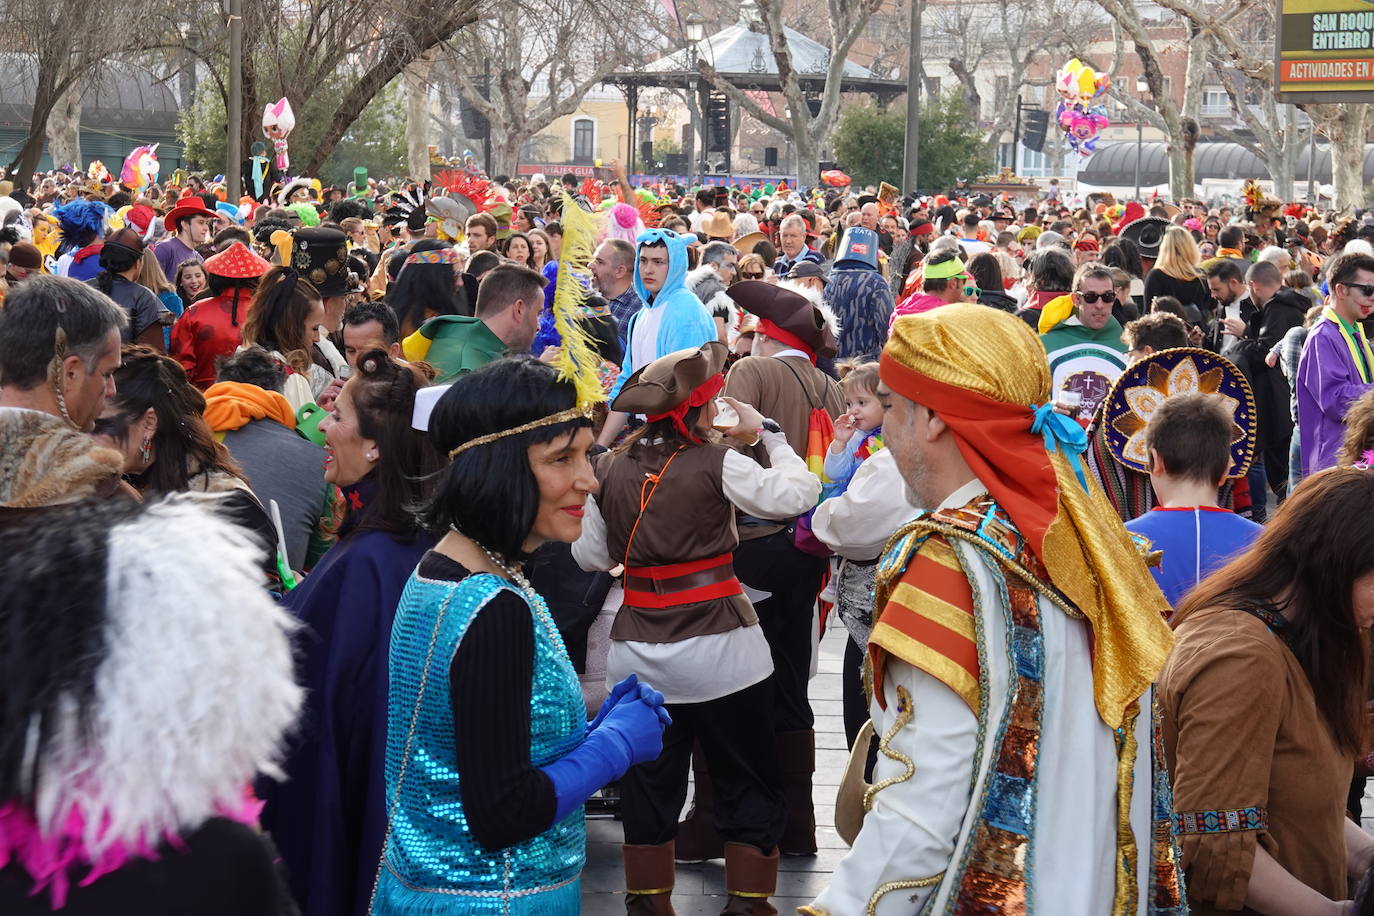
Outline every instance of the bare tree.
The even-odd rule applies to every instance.
[[[1116,49],[1109,75],[1113,77],[1109,95],[1127,108],[1133,118],[1156,127],[1165,135],[1169,166],[1170,194],[1177,201],[1195,194],[1193,155],[1200,132],[1199,118],[1203,84],[1207,75],[1211,39],[1201,26],[1189,20],[1182,20],[1187,57],[1183,102],[1178,104],[1167,89],[1156,41],[1134,0],[1094,0],[1112,19],[1112,32]],[[1129,43],[1139,60],[1143,76],[1154,104],[1148,107],[1134,96],[1133,87],[1115,79],[1125,43]],[[1069,44],[1077,49],[1083,48],[1080,39],[1070,34]],[[1079,57],[1089,57],[1081,50],[1075,50]]]
[[[448,69],[462,97],[490,123],[492,162],[486,163],[488,174],[514,174],[521,145],[561,117],[573,113],[588,93],[610,73],[643,52],[637,33],[625,25],[651,15],[645,4],[630,0],[499,0],[483,5],[483,22],[447,48],[447,59],[438,63],[438,69]],[[478,75],[489,65],[492,75],[489,89]],[[540,28],[531,29],[529,23],[540,23]]]
[[[310,149],[292,153],[292,171],[301,174],[317,173],[344,134],[373,99],[415,61],[476,21],[483,8],[476,0],[313,0],[309,3],[285,3],[280,0],[244,0],[243,115],[238,128],[246,146],[257,136],[263,105],[283,95],[292,98],[300,123],[327,124]],[[221,74],[227,72],[227,39],[213,4],[190,6],[202,18],[188,29],[188,34],[215,36],[210,40],[183,44],[206,64],[227,107],[227,87]]]
[[[758,0],[758,7],[776,66],[787,110],[781,115],[767,111],[755,98],[724,80],[710,63],[699,60],[696,65],[703,78],[755,119],[791,138],[795,148],[800,182],[804,184],[814,183],[818,174],[821,149],[837,125],[842,76],[849,52],[868,20],[884,0],[827,0],[828,54],[819,108],[813,117],[802,86],[801,77],[794,65],[784,30],[782,0]]]
[[[25,183],[38,165],[52,111],[110,58],[124,58],[161,43],[163,30],[170,19],[169,3],[162,0],[102,0],[98,12],[89,3],[78,0],[3,0],[0,4],[0,51],[22,55],[33,78],[33,103],[26,140],[8,169]]]
[[[1213,39],[1226,64],[1256,85],[1264,118],[1256,118],[1247,106],[1240,105],[1228,83],[1228,94],[1258,140],[1256,151],[1265,162],[1275,183],[1275,191],[1284,201],[1293,199],[1294,174],[1301,145],[1308,141],[1306,132],[1295,130],[1290,116],[1288,126],[1280,125],[1274,94],[1274,73],[1271,52],[1276,25],[1272,5],[1249,0],[1229,6],[1195,3],[1188,0],[1159,0],[1161,5],[1182,17]],[[1330,140],[1335,206],[1341,210],[1364,205],[1363,168],[1366,139],[1374,118],[1369,104],[1340,104],[1328,103],[1299,106],[1310,116],[1317,131]]]

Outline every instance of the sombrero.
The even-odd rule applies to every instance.
[[[1149,457],[1145,442],[1145,428],[1158,407],[1168,396],[1192,393],[1210,394],[1222,398],[1233,419],[1229,466],[1225,478],[1234,479],[1244,476],[1254,457],[1256,436],[1256,406],[1250,386],[1238,368],[1225,358],[1204,349],[1185,347],[1158,351],[1134,363],[1116,381],[1103,403],[1102,425],[1109,453],[1122,467],[1144,474],[1148,473]]]
[[[1145,216],[1128,223],[1120,228],[1117,233],[1120,238],[1129,239],[1135,243],[1142,257],[1152,259],[1157,258],[1164,233],[1172,224],[1167,218]]]

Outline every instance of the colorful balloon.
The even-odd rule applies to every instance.
[[[124,160],[119,181],[128,189],[138,191],[156,182],[161,168],[156,153],[159,143],[136,147]]]
[[[287,138],[294,128],[296,121],[293,110],[287,98],[283,97],[276,102],[265,106],[262,123],[263,134],[268,140],[272,141],[276,155],[276,167],[284,171],[289,169],[288,145]]]

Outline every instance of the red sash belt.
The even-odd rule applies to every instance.
[[[742,593],[742,588],[733,571],[733,554],[728,552],[717,556],[684,563],[647,567],[626,567],[624,582],[626,605],[643,608],[665,608],[734,596]]]

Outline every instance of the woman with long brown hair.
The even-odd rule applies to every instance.
[[[333,374],[314,360],[317,329],[326,322],[323,301],[315,287],[290,267],[274,267],[261,277],[242,328],[242,342],[244,346],[257,345],[267,350],[289,372],[282,392],[295,411],[312,400],[333,378]]]
[[[1374,861],[1374,838],[1344,816],[1354,759],[1367,751],[1364,720],[1369,647],[1367,632],[1374,618],[1374,472],[1344,467],[1315,475],[1298,487],[1250,549],[1199,584],[1184,600],[1173,620],[1177,644],[1158,681],[1164,742],[1174,783],[1175,821],[1193,914],[1235,911],[1289,914],[1345,913],[1348,879],[1363,875]]]

